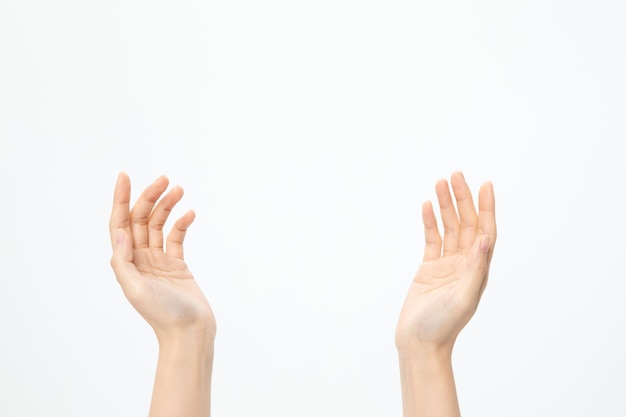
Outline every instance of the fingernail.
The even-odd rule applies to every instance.
[[[485,236],[481,239],[480,246],[480,250],[484,252],[487,252],[489,248],[490,244],[490,236]]]
[[[120,231],[118,231],[116,235],[115,243],[116,247],[122,247],[124,244],[125,240],[125,236],[124,232]]]

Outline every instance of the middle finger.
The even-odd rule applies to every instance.
[[[444,256],[456,253],[458,249],[459,229],[459,221],[449,188],[448,183],[445,179],[441,179],[436,184],[436,191],[441,213],[444,232],[443,247],[443,254]]]
[[[147,223],[151,212],[156,202],[167,187],[169,182],[165,176],[161,176],[153,183],[145,189],[133,207],[130,213],[131,227],[133,235],[134,249],[144,248],[148,247],[148,230]]]
[[[460,221],[459,236],[459,251],[463,253],[467,253],[473,245],[476,236],[477,218],[477,214],[474,205],[470,189],[461,172],[456,172],[452,174],[451,183],[454,193]]]
[[[150,248],[161,249],[163,248],[163,227],[174,206],[180,201],[183,195],[183,190],[180,186],[176,186],[165,195],[158,203],[148,218],[148,243]]]

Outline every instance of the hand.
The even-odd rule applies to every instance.
[[[443,242],[437,226],[437,222],[431,202],[424,203],[422,213],[426,240],[423,261],[410,287],[402,308],[396,331],[396,346],[400,352],[413,352],[420,349],[451,352],[457,336],[474,314],[487,282],[489,267],[496,238],[495,202],[492,184],[488,182],[481,186],[478,199],[479,213],[475,210],[471,192],[461,172],[454,172],[450,178],[458,210],[457,214],[446,179],[437,182],[436,189],[444,230]]]
[[[214,338],[216,325],[213,313],[206,299],[183,260],[183,241],[187,230],[195,217],[194,211],[190,211],[177,220],[167,238],[165,252],[163,246],[163,227],[172,209],[183,196],[183,189],[178,186],[171,189],[161,200],[157,202],[168,186],[168,179],[162,176],[144,190],[133,208],[129,211],[130,195],[130,180],[126,174],[120,173],[115,189],[113,206],[110,222],[110,230],[113,253],[111,264],[125,295],[133,306],[153,328],[160,342],[165,338],[190,333]]]

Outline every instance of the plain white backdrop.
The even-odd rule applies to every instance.
[[[622,143],[626,133],[626,5],[620,1],[425,1],[383,0],[258,1],[82,1],[2,0],[0,7],[0,416],[147,416],[158,348],[150,328],[125,300],[109,266],[108,217],[116,174],[123,169],[131,176],[134,196],[161,173],[187,190],[175,216],[193,207],[198,215],[187,237],[186,260],[216,313],[218,324],[213,382],[213,416],[400,416],[400,390],[393,332],[404,294],[419,264],[422,248],[421,201],[434,198],[434,182],[460,168],[475,191],[483,180],[494,181],[500,231],[488,287],[476,315],[459,338],[453,357],[461,407],[465,416],[624,416],[626,320],[624,257],[626,170]]]

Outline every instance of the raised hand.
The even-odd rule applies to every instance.
[[[168,187],[169,180],[163,175],[145,189],[130,211],[130,181],[126,173],[121,173],[118,178],[114,194],[113,207],[110,220],[110,230],[113,253],[111,264],[125,295],[134,307],[152,327],[160,341],[164,338],[176,337],[180,334],[193,332],[214,338],[216,327],[214,316],[209,304],[183,260],[183,241],[187,230],[196,216],[192,210],[188,212],[175,222],[167,238],[164,249],[163,227],[171,211],[183,196],[183,189],[178,186],[172,188],[166,195],[159,199]]]
[[[478,214],[475,208],[470,190],[462,174],[456,171],[450,178],[456,201],[456,209],[446,180],[437,181],[436,189],[444,231],[443,241],[439,231],[432,204],[428,202],[424,203],[422,213],[426,240],[423,261],[410,287],[402,308],[396,331],[396,344],[400,353],[422,349],[451,351],[456,338],[461,330],[473,316],[487,282],[489,267],[496,238],[495,202],[492,184],[488,182],[481,186],[478,198]]]

